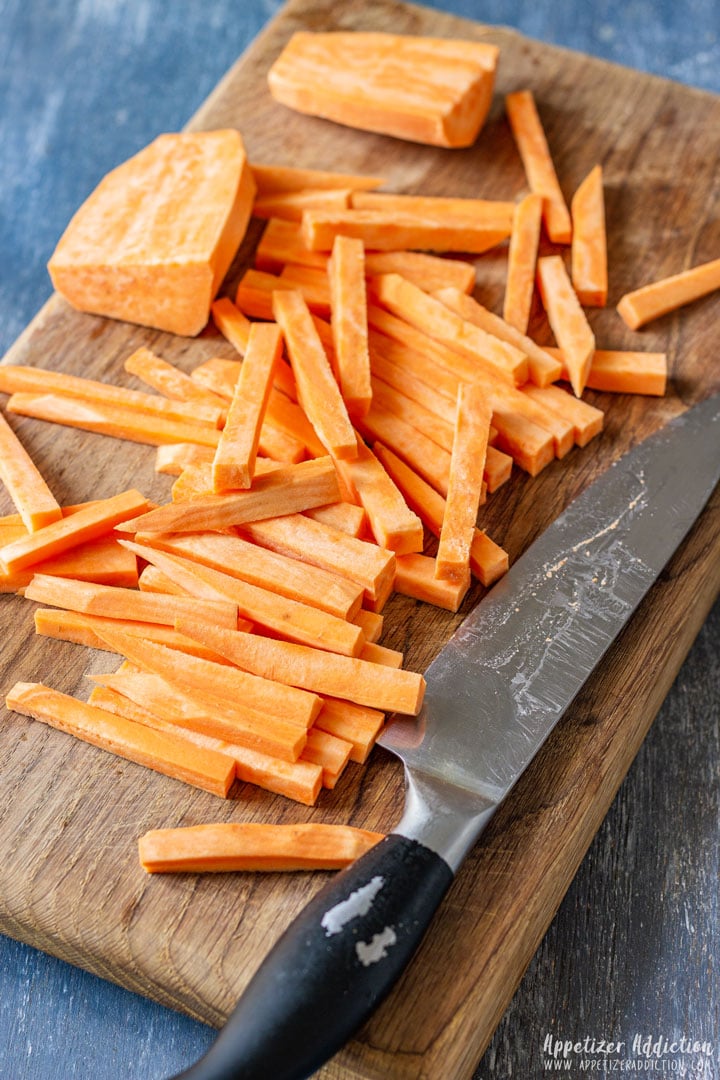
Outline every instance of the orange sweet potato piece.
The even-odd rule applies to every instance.
[[[195,532],[201,530],[214,530],[284,514],[288,514],[338,501],[339,493],[336,474],[330,458],[326,457],[280,468],[256,477],[250,489],[222,494],[212,494],[197,497],[187,502],[167,504],[131,520],[123,522],[119,532]],[[5,558],[0,549],[0,560]]]
[[[655,282],[623,295],[616,309],[630,329],[636,330],[651,320],[675,310],[720,288],[720,258],[697,266]]]
[[[572,222],[557,176],[544,131],[532,92],[527,89],[506,95],[506,108],[508,117],[525,170],[531,191],[541,196],[543,200],[543,218],[549,238],[553,243],[562,244],[571,242]]]
[[[423,544],[423,530],[421,521],[407,506],[400,492],[370,449],[359,438],[357,460],[350,462],[338,462],[336,466],[342,478],[365,509],[374,538],[381,547],[399,553],[421,551]]]
[[[31,458],[16,435],[3,416],[0,413],[0,481],[6,488],[17,509],[28,531],[32,532],[62,518],[62,510]]]
[[[582,395],[590,368],[595,347],[595,339],[567,273],[561,255],[540,257],[537,266],[538,284],[547,315],[558,345],[562,349],[573,390],[578,398]]]
[[[254,162],[251,166],[256,185],[258,197],[283,192],[301,191],[305,189],[326,190],[336,189],[371,190],[385,183],[383,178],[365,175],[349,174],[320,170],[273,165],[261,165]]]
[[[281,354],[282,342],[279,328],[273,324],[258,324],[251,327],[247,350],[212,466],[213,487],[215,491],[250,487],[255,471],[255,462],[266,408],[271,389],[274,366]]]
[[[516,206],[513,222],[513,227],[508,248],[508,265],[502,318],[522,334],[527,334],[534,287],[537,256],[542,216],[543,201],[541,195],[532,193],[523,198]]]
[[[398,557],[394,589],[397,592],[451,611],[456,613],[470,585],[470,575],[469,570],[465,577],[457,580],[437,577],[436,559],[420,554],[409,554]]]
[[[364,247],[361,240],[338,235],[335,239],[328,267],[332,315],[332,329],[335,357],[335,368],[341,392],[350,416],[367,413],[372,395],[367,334],[367,314]]]
[[[17,683],[7,695],[6,704],[8,709],[37,719],[101,748],[175,778],[202,788],[222,797],[226,797],[235,777],[235,765],[232,759],[216,751],[188,745],[187,741],[166,733],[154,731],[140,724],[104,711],[37,683]]]
[[[470,571],[470,553],[481,495],[483,470],[488,444],[491,412],[482,389],[472,384],[464,384],[459,390],[446,505],[437,554],[435,572],[438,578],[467,583]]]
[[[233,822],[191,826],[173,829],[152,830],[139,838],[139,853],[141,865],[148,873],[192,872],[333,870],[347,866],[381,840],[384,835],[347,826],[318,823],[299,824],[238,823]]]
[[[193,619],[179,619],[175,625],[179,631],[216,650],[244,670],[262,678],[277,680],[273,685],[286,688],[298,687],[311,692],[343,698],[384,711],[395,711],[416,715],[421,708],[425,687],[423,675],[284,641],[267,639],[243,632],[224,630]]]
[[[77,309],[187,335],[196,335],[207,322],[212,301],[244,235],[256,189],[239,132],[228,130],[161,135],[144,149],[109,173],[77,211],[56,247],[48,267],[55,288]]]
[[[322,785],[322,767],[300,759],[291,763],[246,747],[181,727],[164,718],[159,717],[116,691],[97,685],[89,695],[88,703],[158,730],[172,733],[194,745],[219,751],[234,760],[237,779],[242,782],[248,782],[306,805],[314,806]]]
[[[596,165],[576,190],[571,202],[573,229],[571,255],[571,270],[573,285],[581,305],[602,307],[606,305],[608,289],[607,245],[603,188],[602,166]]]
[[[280,192],[261,196],[254,202],[253,213],[257,218],[279,218],[299,222],[305,209],[346,209],[350,204],[352,189],[319,189],[301,189],[290,192]]]
[[[299,401],[322,443],[335,458],[352,459],[357,456],[357,443],[347,410],[334,377],[325,351],[307,306],[301,294],[294,290],[280,290],[272,293],[274,315],[283,332],[298,390]]]
[[[26,568],[53,556],[61,554],[80,544],[106,534],[122,521],[146,509],[149,502],[138,491],[132,489],[110,498],[90,503],[70,515],[43,527],[36,532],[20,538],[0,548],[0,571],[12,572]]]
[[[272,67],[267,78],[274,99],[299,111],[348,125],[422,143],[447,147],[468,147],[475,141],[491,104],[498,49],[491,45],[468,41],[365,32],[327,33],[296,32]]]

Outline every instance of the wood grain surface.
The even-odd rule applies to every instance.
[[[528,85],[535,91],[567,195],[599,160],[605,168],[610,235],[611,305],[630,287],[711,257],[718,250],[716,187],[720,106],[712,96],[427,10],[376,0],[370,3],[290,4],[226,78],[192,122],[194,127],[238,126],[254,160],[382,173],[395,190],[516,198],[525,188],[524,175],[502,112],[501,93]],[[326,820],[387,830],[398,818],[402,801],[401,769],[382,752],[310,811],[245,787],[227,805],[15,716],[2,715],[0,927],[3,931],[211,1023],[221,1023],[266,950],[325,876],[148,879],[136,864],[136,837],[148,828],[210,820]],[[360,1036],[324,1072],[333,1077],[469,1076],[520,979],[720,586],[720,501],[716,498],[606,661],[500,812],[459,876],[423,948],[394,994]],[[467,151],[439,151],[351,131],[286,111],[269,100],[263,76],[293,29],[313,29],[362,27],[485,39],[501,45],[502,57],[496,104],[477,146]],[[708,368],[717,298],[710,298],[633,336],[611,308],[591,315],[601,345],[669,350],[673,368],[672,392],[662,402],[587,394],[608,413],[604,436],[531,481],[520,476],[491,499],[485,523],[515,557],[578,491],[628,447],[690,403],[716,388],[717,378]],[[142,343],[189,368],[212,355],[233,355],[212,329],[192,341],[77,314],[53,297],[6,358],[113,380],[125,356]],[[16,418],[12,421],[61,501],[73,502],[137,485],[151,497],[167,498],[168,482],[154,477],[152,450]],[[71,693],[87,693],[86,674],[109,669],[109,656],[32,636],[32,604],[7,596],[0,604],[2,687],[17,679],[41,679]],[[421,671],[481,593],[477,589],[456,618],[396,596],[388,607],[386,645],[406,650],[408,666]],[[478,260],[478,296],[496,306],[502,290],[504,253]],[[259,234],[253,230],[229,277],[228,291]],[[548,331],[537,312],[534,328],[541,337]]]

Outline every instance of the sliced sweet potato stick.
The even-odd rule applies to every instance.
[[[214,323],[224,337],[242,356],[245,352],[250,330],[250,322],[245,316],[228,297],[221,297],[213,302],[211,306],[211,312]]]
[[[351,204],[352,188],[322,189],[305,188],[290,192],[279,192],[262,196],[255,201],[253,208],[254,216],[261,218],[282,218],[293,221],[300,222],[305,209],[335,210],[348,208]]]
[[[347,826],[316,823],[291,825],[256,823],[219,823],[150,831],[139,838],[139,854],[141,866],[150,873],[195,872],[324,870],[343,869],[381,840],[383,835]]]
[[[445,499],[389,449],[377,442],[374,451],[403,494],[410,507],[416,512],[430,532],[439,538],[445,513]],[[470,569],[486,588],[508,570],[508,554],[479,529],[475,529],[470,554]]]
[[[144,567],[138,578],[138,588],[144,592],[163,593],[175,595],[188,595],[186,591],[179,586],[156,567],[149,564]]]
[[[282,338],[278,326],[271,324],[254,324],[250,331],[247,348],[240,375],[215,454],[212,467],[213,489],[218,492],[234,489],[246,489],[251,486],[265,410],[272,386],[273,369],[282,352]]]
[[[350,760],[360,763],[365,762],[384,724],[384,712],[343,700],[326,697],[323,700],[323,706],[314,724],[315,729],[325,730],[351,743]]]
[[[213,648],[243,669],[263,678],[272,678],[285,685],[345,699],[385,711],[394,711],[416,715],[421,706],[426,682],[422,675],[287,642],[260,638],[254,635],[212,627],[198,620],[182,619],[175,625],[178,630]]]
[[[352,584],[346,578],[248,542],[240,537],[215,533],[173,535],[151,534],[151,547],[180,555],[229,574],[252,585],[268,589],[277,594],[318,608],[342,619],[354,619],[359,614],[363,591],[361,586]]]
[[[531,191],[541,196],[543,200],[543,218],[548,236],[553,243],[570,244],[572,233],[572,224],[570,214],[559,184],[547,141],[532,92],[524,89],[507,95],[505,101],[507,114],[523,164]]]
[[[642,287],[624,295],[616,308],[626,324],[633,330],[638,329],[650,321],[677,309],[720,288],[720,258],[719,258]]]
[[[227,700],[234,705],[238,702],[253,710],[283,717],[288,722],[309,728],[320,710],[322,702],[318,695],[299,688],[284,686],[278,681],[265,678],[229,665],[218,663],[147,641],[113,628],[103,626],[100,633],[108,646],[143,669],[160,675],[194,693],[198,692]],[[194,629],[204,624],[191,620]],[[261,643],[268,643],[270,639],[258,638]]]
[[[574,291],[561,256],[544,256],[538,260],[537,271],[539,289],[547,315],[558,345],[563,351],[573,389],[577,397],[581,396],[585,387],[595,348],[595,338]]]
[[[479,327],[486,332],[512,345],[527,356],[528,362],[529,378],[535,385],[544,386],[556,381],[560,376],[557,364],[557,359],[551,356],[524,333],[519,331],[460,290],[452,287],[447,287],[433,293],[434,297],[439,300],[461,317]]]
[[[607,301],[608,284],[607,261],[607,245],[603,188],[602,166],[596,165],[576,190],[571,202],[572,227],[571,272],[573,287],[581,304],[585,306],[604,307]]]
[[[161,676],[143,671],[91,675],[90,679],[122,694],[140,706],[180,727],[252,749],[291,762],[296,761],[306,745],[307,731],[299,725],[286,722],[278,716],[269,715],[207,694],[201,696],[179,690],[176,685]]]
[[[373,279],[373,289],[382,304],[394,314],[474,362],[478,362],[493,373],[512,383],[521,384],[528,379],[528,357],[514,346],[502,341],[452,312],[441,302],[430,297],[416,286],[394,273]]]
[[[299,224],[279,218],[270,218],[255,251],[255,265],[258,270],[275,273],[289,263],[307,266],[325,270],[328,256],[321,252],[313,252],[306,248],[303,242]]]
[[[480,254],[495,247],[510,235],[510,226],[499,228],[485,225],[468,218],[423,215],[407,212],[403,214],[389,211],[348,209],[334,212],[310,210],[304,212],[301,229],[303,244],[312,251],[329,251],[332,247],[335,236],[339,234],[361,239],[368,250],[381,251],[412,250]]]
[[[510,201],[489,200],[474,198],[444,197],[378,192],[356,192],[351,195],[351,206],[356,209],[381,210],[402,213],[414,213],[421,217],[425,215],[435,218],[450,218],[457,217],[490,227],[511,231],[515,204]]]
[[[237,626],[238,606],[228,598],[210,600],[155,594],[53,576],[37,572],[25,591],[26,598],[43,604],[109,618],[173,626],[175,618],[195,612],[198,618],[204,618],[229,628]]]
[[[587,388],[606,392],[629,393],[656,396],[663,396],[666,392],[668,372],[667,353],[662,353],[595,349],[586,385]],[[553,347],[552,352],[563,362],[562,350]],[[564,365],[562,376],[565,380],[570,379]]]
[[[469,587],[471,579],[469,571],[463,580],[441,579],[436,576],[436,559],[420,554],[410,554],[398,557],[394,588],[397,593],[453,611],[457,611]]]
[[[235,605],[241,616],[280,637],[353,656],[358,656],[366,640],[359,626],[312,606],[281,596],[206,565],[166,551],[161,551],[139,544],[130,544],[130,549],[160,570],[195,598],[224,597]],[[217,625],[227,625],[217,620]]]
[[[491,411],[482,390],[473,384],[461,385],[458,395],[456,424],[451,459],[448,492],[436,559],[435,572],[437,578],[450,580],[467,585],[470,572],[470,553],[480,501],[483,471],[491,416]]]
[[[62,510],[28,453],[4,417],[0,413],[0,478],[17,509],[27,530],[31,533],[62,519]],[[8,366],[0,366],[0,372],[5,371]]]
[[[217,751],[189,745],[186,741],[167,733],[161,733],[92,706],[38,683],[16,683],[6,697],[7,708],[44,722],[107,751],[226,798],[235,777],[235,762]]]
[[[212,447],[204,447],[196,444],[182,443],[160,445],[157,449],[155,463],[155,471],[159,473],[178,476],[189,466],[201,464],[211,466],[215,452]]]
[[[192,442],[213,447],[217,445],[220,434],[216,427],[205,424],[169,419],[160,416],[155,412],[143,412],[102,402],[50,393],[30,393],[18,392],[11,396],[5,408],[11,412],[112,437],[154,446],[170,442]]]
[[[241,361],[237,360],[218,357],[213,357],[194,368],[190,374],[191,379],[200,386],[208,389],[225,399],[227,405],[232,399],[235,385],[241,371]]]
[[[357,456],[357,442],[347,411],[334,378],[325,352],[303,297],[296,290],[273,292],[273,309],[275,317],[283,332],[298,391],[299,401],[322,443],[334,458],[350,460]]]
[[[503,320],[525,336],[527,332],[532,302],[543,205],[542,196],[532,193],[524,197],[516,206],[508,251],[508,261],[503,310]]]
[[[326,454],[325,448],[317,436],[315,430],[300,406],[295,401],[290,399],[274,387],[271,391],[266,411],[266,427],[270,424],[278,431],[282,432],[287,436],[299,441],[310,457],[320,457]]]
[[[335,355],[335,369],[341,392],[350,416],[362,415],[368,410],[372,396],[367,334],[367,309],[365,285],[365,260],[362,240],[338,235],[335,239],[328,267],[332,317],[332,332]]]
[[[233,759],[235,763],[236,778],[310,806],[314,805],[322,785],[322,768],[302,760],[287,762],[229,742],[182,728],[138,706],[122,695],[105,687],[96,686],[89,696],[88,703],[133,720],[160,731],[171,732],[197,746],[216,750]]]
[[[128,521],[123,521],[121,532],[196,532],[200,530],[218,530],[231,526],[284,514],[288,514],[338,501],[339,490],[332,460],[327,457],[279,468],[255,478],[251,489],[242,492],[201,496],[190,502],[168,504]]]
[[[374,643],[366,643],[363,647],[360,654],[361,659],[370,661],[374,663],[381,664],[397,669],[401,668],[404,660],[404,654],[400,651],[391,649]]]
[[[342,501],[311,509],[303,512],[303,516],[330,527],[358,539],[366,537],[366,515],[364,507]]]
[[[428,292],[451,285],[467,293],[471,293],[475,285],[476,271],[474,264],[455,259],[436,256],[424,252],[402,251],[366,252],[365,261],[365,270],[368,278],[388,273],[396,273]]]
[[[0,517],[0,545],[13,541],[28,534],[28,530],[24,524],[20,513],[11,513]],[[61,517],[68,517],[77,512],[96,505],[101,500],[90,500],[82,503],[67,505],[61,508]]]
[[[298,266],[291,275],[280,276],[249,268],[239,282],[235,297],[235,302],[239,310],[244,314],[257,319],[270,320],[274,319],[272,301],[272,296],[275,291],[285,289],[295,289],[302,294],[310,310],[317,315],[328,317],[330,310],[330,300],[328,283],[323,271],[316,271],[312,268]],[[308,278],[302,271],[308,274],[321,273],[324,277],[319,281],[312,277]]]
[[[338,462],[336,467],[355,496],[365,509],[374,538],[380,547],[396,552],[396,554],[423,550],[423,530],[421,521],[407,506],[401,494],[370,449],[359,438],[358,443],[358,457],[353,462]]]
[[[521,392],[538,404],[573,424],[575,444],[580,447],[584,446],[603,429],[604,412],[556,386],[550,386],[543,388],[527,385]]]
[[[377,643],[382,635],[384,619],[381,614],[361,608],[352,619],[352,620],[363,629],[368,643]]]
[[[382,186],[385,182],[384,178],[355,174],[347,174],[335,172],[274,165],[266,165],[250,164],[259,197],[275,193],[299,191],[307,188],[331,190],[335,188],[348,188],[354,190],[370,190]]]
[[[323,456],[325,451],[308,419],[296,402],[296,391],[292,371],[284,360],[278,359],[273,370],[273,385],[267,405],[260,445],[261,449],[269,428],[290,438],[304,446],[310,456]],[[241,365],[234,361],[214,358],[195,368],[191,377],[203,385],[207,385],[230,401],[239,377]]]
[[[78,546],[57,556],[49,558],[27,569],[8,574],[0,573],[0,592],[24,591],[36,572],[58,577],[69,578],[132,589],[138,586],[137,561],[132,553],[125,551],[111,535]],[[26,531],[21,527],[23,536]]]
[[[148,500],[137,490],[131,489],[110,498],[94,502],[70,515],[43,527],[39,530],[0,548],[0,568],[6,572],[14,572],[36,564],[49,557],[58,555],[78,545],[109,533],[117,525],[149,507]]]
[[[178,478],[172,486],[172,502],[181,502],[190,500],[197,496],[203,496],[215,494],[212,490],[212,462],[203,464],[189,465],[183,469]],[[283,467],[283,463],[277,462],[267,458],[257,457],[255,465],[256,476],[265,475]]]
[[[304,515],[285,515],[276,518],[242,525],[242,533],[260,545],[339,574],[363,586],[365,601],[383,603],[390,594],[394,574],[395,554],[368,542],[358,539],[322,522],[310,519]]]
[[[224,416],[225,402],[211,391],[200,386],[186,373],[167,361],[159,357],[146,348],[142,347],[133,352],[124,362],[125,370],[170,399],[221,410]]]
[[[108,629],[115,629],[157,644],[164,645],[176,650],[219,662],[224,662],[222,658],[166,626],[139,622],[130,622],[58,609],[37,609],[34,614],[35,629],[38,634],[100,650],[112,651],[100,633]],[[251,624],[239,619],[238,626],[242,623],[244,629],[251,630]]]
[[[320,318],[329,319],[331,310],[331,302],[330,285],[327,274],[327,266],[322,269],[291,263],[284,266],[278,277],[282,288],[295,288],[302,292],[311,311]]]
[[[350,759],[352,744],[348,741],[314,726],[307,734],[307,741],[301,756],[303,760],[322,766],[322,783],[324,788],[332,790],[335,786]]]
[[[119,410],[121,414],[134,411],[148,417],[157,416],[158,420],[183,424],[218,427],[224,415],[222,402],[199,402],[192,404],[182,401],[173,401],[161,396],[51,370],[19,365],[1,365],[0,370],[0,391],[12,394],[49,395],[77,399],[91,407],[97,407],[102,415],[108,415],[108,410]]]

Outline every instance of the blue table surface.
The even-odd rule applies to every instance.
[[[72,212],[107,170],[164,131],[180,128],[279,6],[278,0],[173,0],[0,0],[0,353],[6,350],[51,291],[44,265]],[[33,1080],[66,1077],[141,1080],[168,1076],[196,1059],[213,1039],[209,1028],[9,939],[0,938],[0,1080]],[[714,91],[720,90],[720,7],[716,0],[597,0],[593,4],[580,0],[435,0],[428,5],[489,23],[511,26],[531,36]],[[481,1075],[504,1078],[511,1075],[500,1046],[486,1057]],[[522,1074],[512,1070],[512,1076],[534,1075],[539,1062]]]

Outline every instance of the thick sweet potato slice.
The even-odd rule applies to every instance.
[[[422,143],[447,147],[469,147],[476,139],[491,103],[498,52],[495,46],[468,41],[363,32],[295,33],[269,72],[268,81],[273,98],[301,112],[330,119],[346,125]]]
[[[109,173],[74,215],[52,256],[48,268],[55,288],[76,308],[185,335],[196,335],[207,322],[211,303],[243,237],[251,212],[255,186],[239,132],[229,130],[164,135]]]

